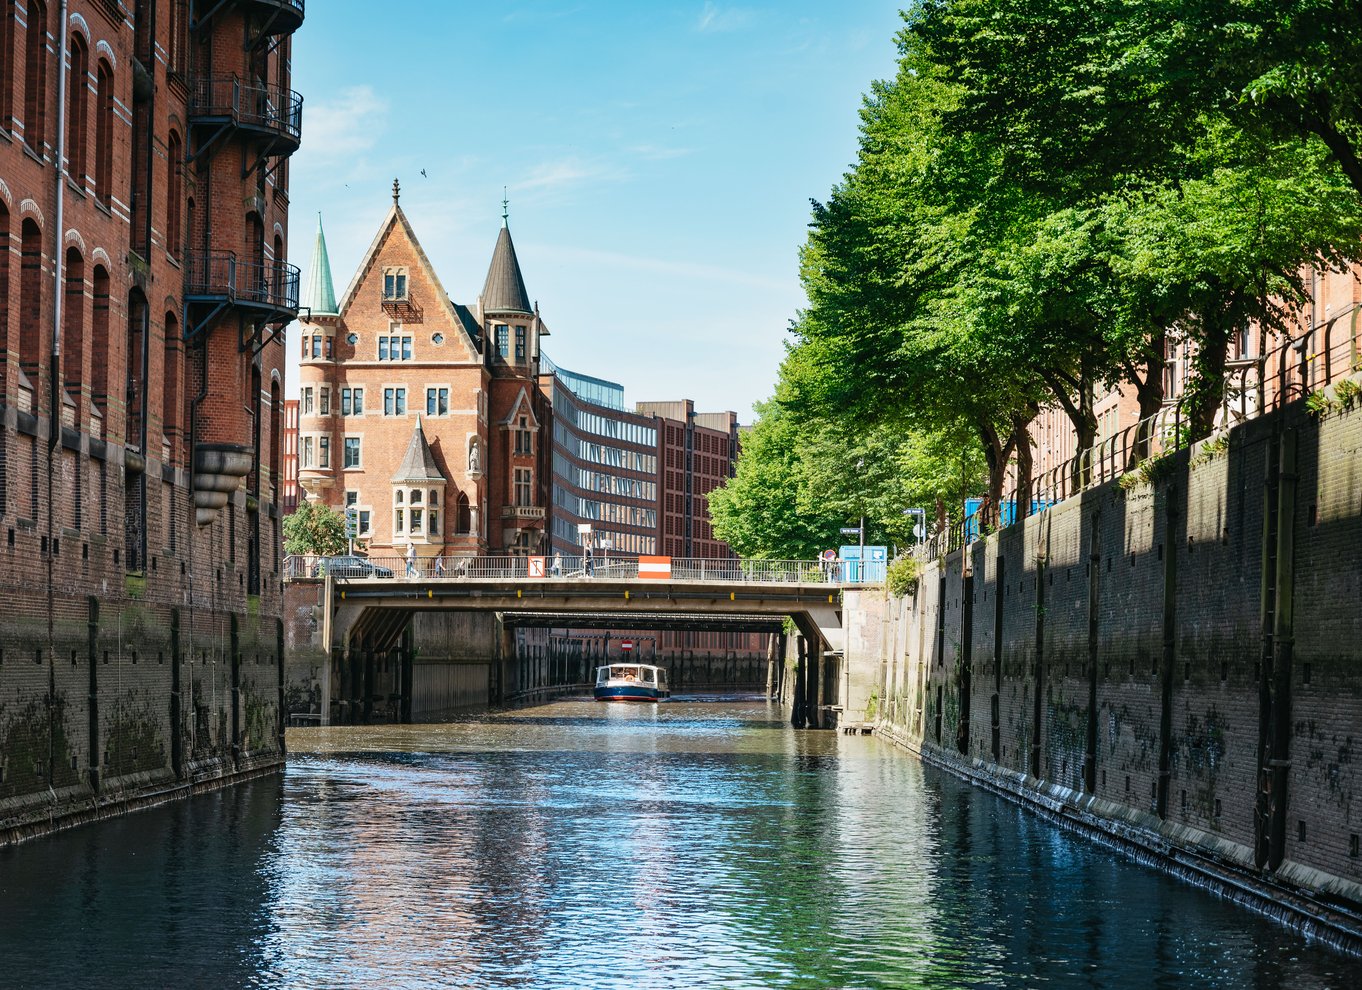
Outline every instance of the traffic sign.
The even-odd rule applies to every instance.
[[[352,505],[345,508],[345,534],[347,540],[352,540],[356,538],[358,534],[357,526],[358,522],[358,509]]]
[[[528,577],[533,578],[543,578],[546,576],[545,565],[546,558],[541,556],[532,556],[527,558],[528,562]]]
[[[858,535],[862,532],[859,527],[844,527],[840,529],[840,533],[844,535]]]
[[[634,642],[631,640],[621,640],[620,647],[621,651],[628,652],[633,650],[634,646]]]
[[[837,555],[835,550],[827,549],[821,553],[821,559],[828,562],[835,560]]]

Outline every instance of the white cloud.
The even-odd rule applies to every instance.
[[[305,105],[303,131],[304,140],[298,159],[306,166],[316,166],[356,156],[376,146],[389,110],[388,101],[378,95],[371,85],[361,85],[340,90],[333,98],[310,101]]]
[[[649,272],[687,281],[733,284],[782,292],[798,288],[793,278],[779,278],[741,271],[723,266],[656,258],[570,246],[550,245],[536,245],[536,249],[543,257],[563,262],[583,262],[599,269],[614,268]]]
[[[541,163],[532,168],[524,178],[512,184],[510,188],[519,191],[550,191],[573,185],[596,181],[611,180],[620,180],[628,178],[628,172],[617,164],[605,162],[584,160],[576,157],[567,158]]]
[[[693,149],[668,147],[648,144],[631,146],[625,150],[642,159],[651,161],[668,160],[686,156],[693,153]]]
[[[696,27],[701,33],[724,32],[738,30],[750,23],[755,15],[751,9],[732,7],[722,8],[711,0],[706,0]]]

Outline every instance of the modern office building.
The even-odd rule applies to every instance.
[[[240,772],[281,759],[282,604],[278,579],[283,419],[283,329],[298,314],[298,270],[286,262],[288,157],[300,146],[302,98],[290,88],[291,35],[303,24],[303,0],[227,0],[207,5],[178,0],[21,0],[0,9],[0,459],[0,590],[8,615],[0,630],[0,739],[6,740],[0,800],[22,820],[30,804],[45,821],[110,800]]]
[[[569,556],[580,555],[589,541],[596,552],[631,556],[659,554],[659,425],[655,418],[625,408],[622,385],[561,369],[545,358],[541,365],[541,386],[552,407],[552,473],[551,550]]]

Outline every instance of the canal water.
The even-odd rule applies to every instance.
[[[1353,988],[1362,986],[1362,964],[1307,942],[1242,909],[1053,828],[996,797],[972,789],[871,737],[791,731],[763,700],[679,700],[656,706],[607,706],[579,700],[441,725],[289,730],[290,764],[279,776],[0,851],[0,987],[341,987],[728,988],[1096,987]]]

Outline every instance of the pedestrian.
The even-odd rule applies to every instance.
[[[416,551],[413,542],[409,540],[406,547],[406,577],[414,577],[416,573],[415,566]]]
[[[552,577],[557,577],[561,575],[562,563],[561,554],[556,551],[552,560],[550,569]]]
[[[442,554],[441,556],[437,556],[435,564],[435,570],[436,576],[442,578],[445,574],[445,567]]]
[[[584,559],[584,570],[585,576],[590,577],[594,576],[594,562],[592,549],[590,545],[585,548]]]

